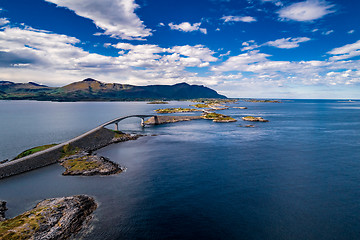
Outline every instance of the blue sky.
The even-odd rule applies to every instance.
[[[60,86],[89,77],[105,82],[114,82],[138,85],[187,83],[206,85],[230,97],[303,98],[360,98],[360,2],[345,0],[312,0],[300,1],[278,0],[184,0],[180,1],[140,0],[0,0],[0,80],[19,82],[33,81],[51,86]]]

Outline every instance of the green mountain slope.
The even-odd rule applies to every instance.
[[[186,83],[181,83],[173,85],[160,85],[138,86],[125,84],[109,83],[105,83],[89,78],[82,81],[72,83],[62,87],[49,87],[31,82],[27,83],[16,83],[5,81],[0,81],[0,99],[10,99],[14,100],[19,99],[23,99],[51,101],[122,101],[163,99],[170,100],[204,98],[226,98],[226,97],[209,88],[198,85],[190,85]]]

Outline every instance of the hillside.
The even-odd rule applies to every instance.
[[[72,83],[62,87],[49,87],[31,82],[27,83],[15,83],[7,81],[0,81],[0,99],[18,100],[23,99],[47,101],[123,101],[146,100],[162,99],[167,100],[191,99],[198,98],[226,98],[226,97],[217,93],[216,91],[206,87],[198,85],[190,85],[186,83],[181,83],[173,85],[159,85],[137,86],[125,84],[109,83],[105,83],[89,78],[82,81]]]

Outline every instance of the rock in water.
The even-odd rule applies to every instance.
[[[97,205],[92,197],[84,195],[75,195],[77,196],[54,198],[45,200],[37,204],[35,208],[20,215],[14,218],[6,220],[0,223],[0,239],[32,239],[36,240],[49,239],[66,239],[81,229],[84,223],[89,218],[91,213],[96,209]]]

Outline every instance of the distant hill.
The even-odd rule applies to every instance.
[[[226,98],[226,97],[207,87],[198,85],[190,85],[186,83],[181,83],[173,85],[159,85],[137,86],[125,84],[109,83],[103,83],[93,79],[89,78],[82,81],[72,83],[62,87],[50,87],[32,82],[26,83],[15,83],[7,81],[0,81],[0,99],[18,100],[23,99],[46,101],[123,101],[146,100],[162,99],[167,100],[194,99],[199,98]]]

